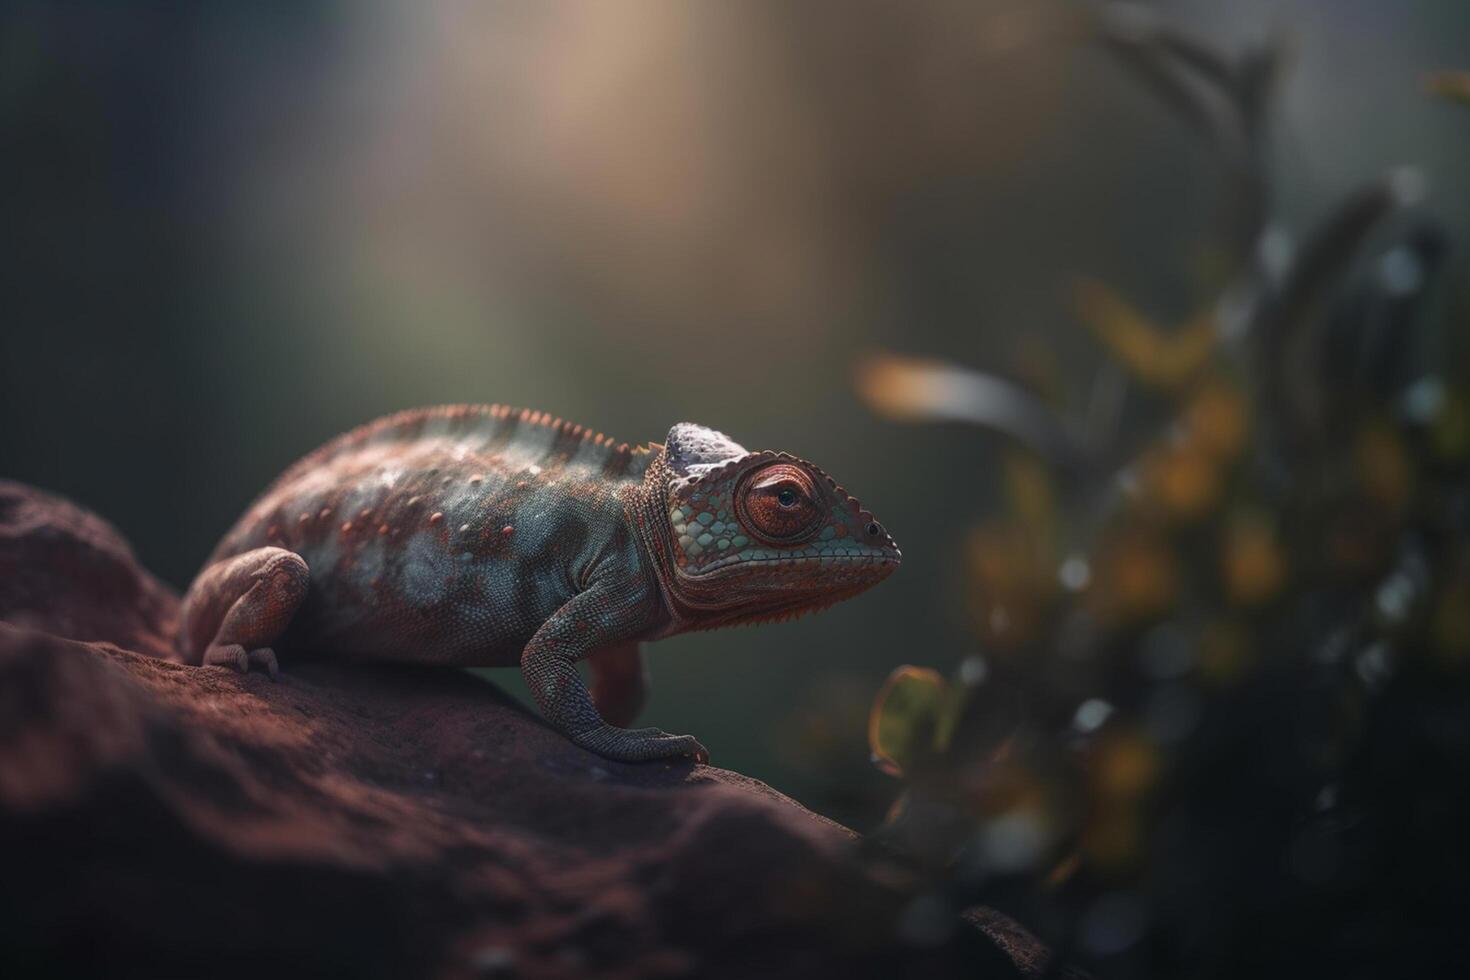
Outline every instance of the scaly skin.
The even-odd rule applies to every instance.
[[[664,446],[631,447],[542,414],[493,406],[453,406],[410,411],[379,420],[333,440],[289,468],[252,506],[220,543],[185,596],[178,646],[189,663],[278,670],[276,652],[307,651],[336,658],[466,666],[520,666],[543,715],[571,740],[609,758],[629,761],[708,753],[692,736],[621,727],[632,721],[648,694],[639,642],[729,624],[789,618],[855,595],[892,573],[901,558],[891,536],[817,467],[785,454],[747,451],[718,432],[684,422],[672,428]],[[575,669],[578,660],[589,659],[596,677],[590,695]]]

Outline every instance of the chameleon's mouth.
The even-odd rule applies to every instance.
[[[746,556],[733,556],[710,565],[692,575],[684,573],[689,578],[708,580],[713,577],[725,577],[720,574],[756,565],[779,567],[828,568],[835,572],[853,571],[869,569],[883,569],[877,577],[885,577],[901,564],[901,554],[897,549],[861,548],[852,553],[840,554],[772,553],[768,555]]]
[[[765,588],[752,583],[692,580],[685,583],[691,589],[683,596],[685,608],[702,610],[691,629],[706,630],[724,626],[782,622],[820,611],[863,593],[888,576],[897,562],[867,564],[867,574],[851,578],[833,579],[829,574],[809,582],[788,583]]]
[[[834,584],[832,576],[843,576],[855,573],[864,580],[884,578],[900,565],[902,554],[892,536],[875,521],[869,524],[869,538],[865,540],[844,537],[836,540],[816,539],[800,545],[756,547],[715,559],[689,577],[706,580],[725,577],[730,570],[759,565],[764,569],[796,568],[826,570],[815,573],[828,585]],[[795,585],[788,579],[786,585]]]
[[[808,555],[800,553],[732,556],[694,573],[675,565],[671,592],[678,608],[699,612],[685,628],[701,630],[728,625],[784,621],[823,609],[864,592],[888,577],[901,563],[898,548],[884,549],[874,547],[856,555]]]
[[[821,609],[864,592],[892,574],[901,561],[898,551],[874,549],[867,554],[810,556],[799,554],[733,557],[694,573],[679,568],[677,575],[682,597],[689,605],[704,609],[731,609],[732,615],[727,621],[753,622],[789,618]]]

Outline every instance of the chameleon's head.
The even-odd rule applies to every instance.
[[[816,466],[785,453],[749,452],[721,433],[687,422],[673,426],[665,444],[662,479],[676,599],[697,611],[692,628],[788,618],[822,608],[866,590],[893,572],[900,563],[900,552],[892,538],[875,518]]]

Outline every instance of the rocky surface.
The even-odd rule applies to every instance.
[[[279,680],[172,662],[169,644],[177,598],[136,564],[126,543],[104,521],[64,501],[15,484],[0,484],[0,947],[0,974],[241,975],[267,972],[529,977],[786,976],[1032,976],[1043,967],[1046,952],[1012,922],[988,911],[938,945],[918,948],[898,938],[906,896],[861,871],[852,858],[855,835],[752,779],[693,763],[618,764],[571,745],[487,681],[451,670],[290,665]]]

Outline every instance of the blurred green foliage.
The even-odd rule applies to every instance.
[[[964,593],[977,649],[948,680],[926,667],[899,666],[874,702],[870,731],[874,761],[905,784],[871,852],[908,870],[925,921],[914,936],[945,934],[934,920],[980,902],[998,905],[1037,925],[1063,958],[1110,976],[1404,976],[1435,968],[1470,969],[1463,926],[1470,788],[1470,309],[1442,227],[1420,207],[1422,177],[1405,169],[1369,183],[1334,207],[1297,243],[1273,215],[1261,148],[1281,54],[1266,46],[1231,57],[1131,4],[1100,7],[1092,35],[1191,122],[1233,173],[1226,218],[1201,251],[1215,257],[1193,317],[1166,327],[1105,282],[1079,277],[1072,296],[1074,314],[1106,354],[1085,418],[1068,415],[1047,385],[884,354],[862,366],[858,387],[872,408],[893,419],[972,422],[1005,438],[999,513],[977,515],[967,533]],[[1429,87],[1446,98],[1466,99],[1465,74],[1438,74]],[[1144,422],[1120,427],[1125,410]]]

